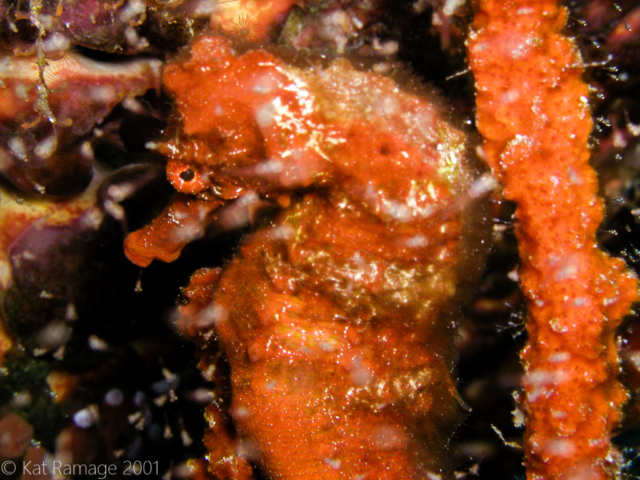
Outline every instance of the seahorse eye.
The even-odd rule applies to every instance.
[[[195,172],[191,169],[187,169],[180,174],[180,178],[184,181],[187,182],[192,181],[195,177]]]

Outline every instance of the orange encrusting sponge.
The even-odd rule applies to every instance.
[[[637,280],[620,259],[609,257],[598,248],[595,232],[603,218],[603,205],[597,194],[598,184],[595,172],[589,164],[588,138],[593,126],[588,103],[589,89],[582,79],[583,67],[577,48],[570,39],[561,34],[567,12],[550,0],[481,0],[476,2],[476,15],[468,45],[469,61],[477,84],[477,125],[484,138],[484,154],[494,173],[503,184],[505,197],[517,202],[517,232],[522,260],[520,280],[528,300],[529,316],[528,326],[529,342],[522,354],[525,369],[523,406],[526,413],[525,458],[528,479],[595,479],[614,478],[619,470],[619,455],[610,442],[611,432],[619,420],[627,394],[617,378],[620,372],[615,333],[621,319],[638,298]]]

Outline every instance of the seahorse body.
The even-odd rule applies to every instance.
[[[433,101],[403,91],[390,79],[356,70],[346,60],[337,61],[325,68],[295,69],[262,50],[235,56],[226,40],[206,36],[195,43],[188,58],[168,66],[163,80],[176,101],[180,126],[162,149],[169,157],[168,176],[176,188],[205,202],[247,198],[248,194],[289,205],[269,225],[251,234],[225,269],[199,271],[184,293],[191,303],[181,309],[180,327],[202,348],[201,367],[206,372],[214,369],[219,342],[230,365],[232,396],[231,413],[246,455],[257,461],[269,477],[287,479],[396,479],[443,478],[450,474],[443,452],[463,409],[452,378],[455,317],[460,300],[461,282],[477,277],[482,247],[477,247],[478,201],[467,194],[474,173],[468,162],[464,136],[443,119]],[[233,467],[244,472],[222,474],[216,459],[209,458],[209,471],[221,477],[251,478],[242,462]],[[144,257],[146,246],[133,246]]]

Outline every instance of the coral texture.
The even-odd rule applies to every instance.
[[[478,127],[484,138],[484,153],[495,174],[504,185],[505,196],[517,202],[517,231],[522,261],[520,280],[528,300],[529,316],[527,327],[530,341],[521,355],[526,369],[523,406],[526,414],[525,456],[528,478],[614,478],[619,467],[619,457],[610,440],[612,430],[620,420],[622,406],[628,396],[616,377],[620,371],[615,338],[616,329],[632,302],[638,299],[637,282],[621,260],[606,256],[596,245],[596,231],[603,218],[603,205],[597,195],[598,185],[595,173],[589,164],[588,140],[592,127],[588,102],[589,90],[581,78],[583,71],[581,59],[572,41],[561,34],[567,12],[553,1],[523,0],[511,2],[483,0],[477,2],[473,32],[469,41],[469,60],[476,80]]]
[[[142,94],[153,87],[159,90],[160,61],[153,59],[138,59],[120,63],[101,63],[72,53],[62,52],[59,58],[48,58],[43,54],[34,53],[17,56],[11,53],[0,55],[0,104],[0,173],[23,192],[59,197],[67,197],[82,193],[93,177],[92,154],[90,146],[84,143],[85,136],[112,111],[114,107],[125,99]]]
[[[252,51],[237,58],[225,39],[204,36],[194,44],[188,58],[167,66],[163,82],[175,98],[179,117],[178,128],[159,149],[169,156],[167,176],[181,195],[192,195],[193,202],[235,205],[234,215],[247,198],[257,197],[285,207],[269,225],[251,235],[225,269],[199,271],[184,293],[190,304],[182,308],[179,327],[200,346],[203,372],[215,371],[219,340],[231,368],[232,399],[231,412],[245,456],[257,462],[271,478],[337,479],[341,478],[404,479],[450,474],[443,452],[462,409],[452,378],[455,316],[460,298],[460,277],[472,282],[482,264],[482,236],[471,230],[483,222],[476,195],[468,193],[473,175],[462,134],[446,122],[431,101],[404,92],[390,79],[358,71],[344,60],[304,70],[288,66],[266,51]],[[142,265],[175,254],[184,242],[181,223],[193,221],[174,212],[180,196],[162,217],[127,240],[128,257]],[[209,471],[220,476],[224,458],[210,458]],[[247,471],[242,457],[223,467],[230,471]],[[224,215],[208,212],[201,222],[221,222]],[[217,446],[218,457],[229,457],[227,449]],[[207,415],[215,419],[215,407]]]
[[[242,41],[265,40],[276,21],[285,17],[287,12],[296,2],[295,0],[224,0],[219,2],[215,11],[211,18],[211,26],[220,29],[229,36]]]

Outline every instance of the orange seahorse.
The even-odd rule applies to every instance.
[[[238,458],[238,448],[261,466],[270,478],[341,479],[387,479],[450,478],[446,446],[462,409],[452,377],[456,313],[467,283],[480,273],[484,247],[476,229],[484,218],[476,195],[468,193],[474,176],[462,133],[444,120],[433,96],[420,97],[403,91],[389,78],[356,70],[345,60],[306,69],[292,68],[266,51],[252,51],[237,57],[225,39],[204,36],[193,44],[188,58],[168,65],[163,79],[177,106],[176,130],[160,148],[168,157],[167,176],[180,194],[159,219],[127,238],[126,251],[132,261],[145,266],[154,259],[172,260],[204,224],[235,216],[245,218],[244,209],[260,200],[285,207],[269,224],[251,234],[225,268],[198,271],[184,294],[190,303],[181,309],[180,329],[200,346],[202,371],[214,371],[219,341],[231,369],[232,403],[229,410],[239,434],[239,447],[233,442],[217,443],[210,433],[205,441],[214,452],[209,456],[208,471],[221,478],[251,478],[246,459]],[[213,430],[221,417],[213,405],[207,412]]]

